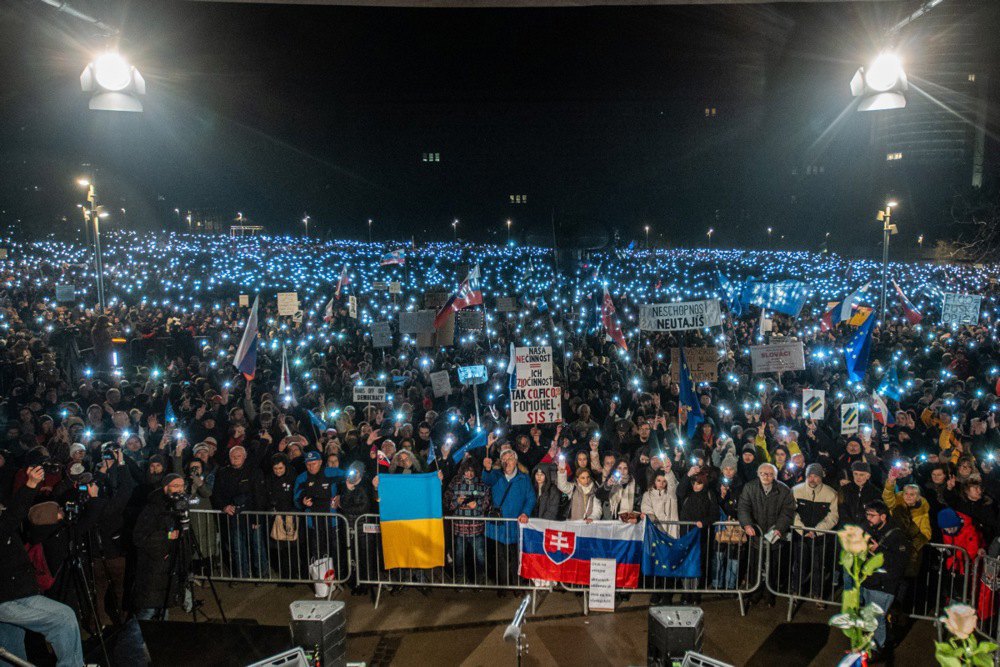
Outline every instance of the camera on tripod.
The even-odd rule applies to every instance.
[[[186,532],[190,527],[190,501],[188,497],[185,493],[174,493],[167,496],[172,514],[177,521],[180,529]]]

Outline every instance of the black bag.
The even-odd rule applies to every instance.
[[[491,518],[502,518],[502,506],[513,484],[513,480],[511,480],[503,494],[499,503],[494,505],[493,506],[487,516]]]

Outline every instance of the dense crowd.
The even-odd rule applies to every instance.
[[[866,581],[862,593],[884,607],[913,595],[928,543],[956,544],[969,558],[950,558],[943,566],[959,575],[982,550],[1000,555],[1000,480],[993,461],[998,439],[997,294],[994,268],[891,263],[890,273],[924,317],[919,324],[907,319],[892,292],[872,334],[870,363],[863,382],[849,381],[842,347],[858,329],[844,323],[826,331],[819,322],[828,305],[871,281],[864,304],[877,307],[880,264],[807,253],[608,249],[579,253],[540,248],[449,243],[404,247],[405,264],[382,265],[392,245],[282,238],[120,234],[109,237],[105,257],[107,309],[96,310],[88,249],[55,242],[9,243],[0,266],[0,503],[0,644],[23,656],[24,626],[45,633],[63,665],[81,665],[79,632],[53,629],[66,618],[49,603],[57,599],[80,612],[89,633],[97,623],[159,617],[186,598],[183,573],[196,561],[223,554],[232,575],[300,579],[310,562],[346,548],[346,536],[326,519],[286,523],[282,512],[338,512],[352,528],[360,516],[378,512],[378,475],[433,471],[441,475],[454,568],[473,567],[495,581],[517,580],[516,531],[481,521],[486,517],[584,520],[645,518],[668,525],[738,523],[725,539],[783,550],[796,526],[795,554],[822,533],[851,523],[868,528],[885,560],[884,570]],[[731,280],[799,279],[808,285],[808,303],[797,318],[775,314],[771,331],[761,331],[759,310],[724,318],[723,327],[674,333],[638,332],[638,305],[720,297],[719,272]],[[453,291],[471,266],[479,264],[486,327],[457,331],[453,346],[418,347],[416,337],[395,332],[391,348],[373,348],[371,325],[423,307],[434,293]],[[562,389],[562,424],[509,425],[508,344],[553,346],[555,383]],[[705,421],[689,436],[678,383],[671,379],[670,350],[679,346],[717,348],[719,380],[695,387]],[[805,371],[752,375],[749,346],[779,339],[805,343]],[[261,295],[256,374],[249,381],[232,366],[251,302]],[[944,292],[983,294],[981,317],[974,325],[939,324]],[[487,365],[491,377],[479,389],[455,382],[449,395],[435,396],[430,373],[472,364]],[[629,349],[618,347],[599,324],[603,288],[613,297]],[[873,393],[890,376],[898,378],[884,421],[874,419]],[[825,417],[814,420],[802,406],[802,389],[826,391]],[[353,404],[357,384],[386,386],[386,404]],[[97,590],[93,612],[71,582],[77,568],[87,571]],[[841,435],[840,404],[859,403],[858,433]],[[221,523],[194,512],[191,525],[200,547],[186,537],[184,506],[220,510]],[[276,293],[297,291],[301,313],[278,316]],[[274,545],[307,538],[310,547],[292,560],[272,551]],[[291,390],[279,394],[283,350],[289,361]],[[453,454],[484,431],[488,442],[456,459]],[[74,300],[56,302],[56,285],[73,285]],[[499,309],[500,297],[514,298],[514,308]],[[875,637],[880,647],[887,644],[884,624]],[[774,596],[761,584],[754,599]],[[378,283],[399,282],[399,294]]]

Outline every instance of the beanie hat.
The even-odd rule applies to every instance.
[[[721,463],[721,468],[736,468],[738,464],[737,458],[732,454],[727,454],[723,459]]]
[[[937,516],[939,527],[943,530],[956,528],[960,528],[963,523],[961,519],[953,509],[949,508],[945,508],[940,511]]]
[[[812,463],[806,467],[806,476],[812,475],[816,475],[822,479],[825,475],[825,470],[821,464],[817,463]]]
[[[69,448],[70,456],[77,450],[86,452],[86,448],[83,444],[79,443],[73,443]]]
[[[851,464],[851,472],[861,472],[870,474],[871,470],[870,466],[867,462],[861,461],[856,461]]]
[[[175,473],[169,473],[164,475],[161,481],[161,488],[166,488],[173,480],[183,479],[181,476]]]
[[[742,449],[742,453],[749,452],[756,455],[756,446],[751,443],[746,443]]]
[[[155,454],[150,456],[148,460],[148,464],[158,463],[161,465],[165,465],[165,461],[163,456],[159,454]]]

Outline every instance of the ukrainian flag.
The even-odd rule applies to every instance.
[[[445,556],[441,482],[436,473],[423,474],[381,474],[378,487],[383,555],[386,569],[401,568],[430,568],[443,566]]]

